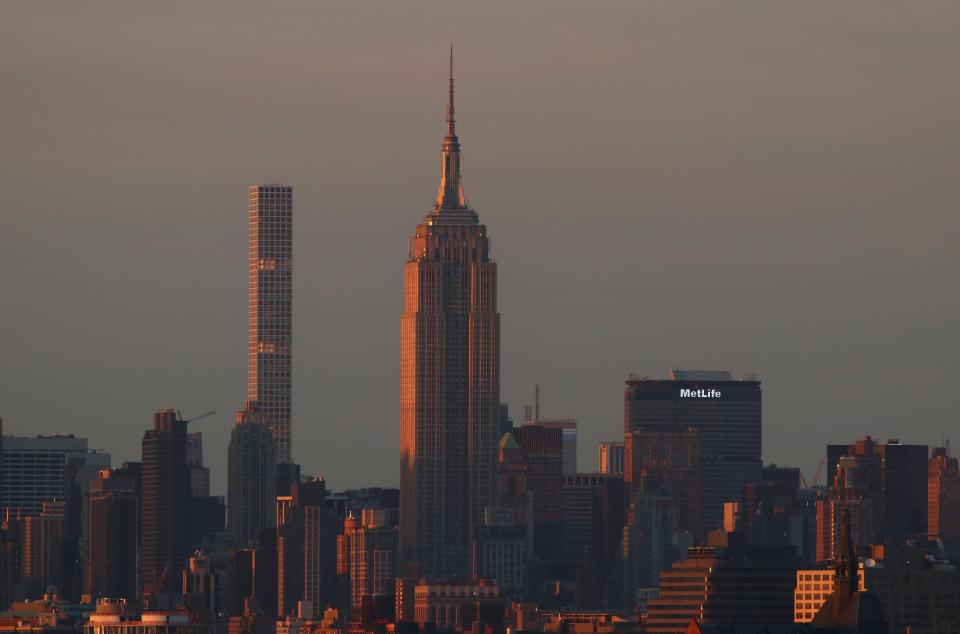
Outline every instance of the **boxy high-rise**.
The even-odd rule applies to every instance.
[[[674,428],[678,431],[689,429],[696,432],[698,447],[699,533],[719,528],[722,519],[723,502],[741,499],[745,485],[759,481],[762,466],[761,453],[761,384],[751,376],[737,381],[729,371],[693,371],[671,370],[669,380],[628,379],[625,394],[625,435],[645,427]]]

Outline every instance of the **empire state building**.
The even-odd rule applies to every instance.
[[[468,206],[463,189],[460,144],[455,131],[454,85],[451,53],[446,135],[442,141],[440,185],[433,208],[415,228],[404,272],[404,304],[401,322],[401,453],[400,543],[403,566],[408,574],[431,579],[456,580],[471,576],[471,541],[474,528],[483,521],[483,508],[492,504],[496,485],[499,382],[500,318],[497,309],[497,271],[484,225],[480,224],[477,213]]]

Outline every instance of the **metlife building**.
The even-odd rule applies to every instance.
[[[700,534],[719,528],[722,524],[724,502],[742,500],[744,485],[759,482],[761,473],[762,405],[760,382],[751,374],[737,380],[729,371],[699,371],[671,370],[669,380],[654,380],[630,377],[625,392],[625,434],[647,427],[697,430],[698,441],[699,496]]]

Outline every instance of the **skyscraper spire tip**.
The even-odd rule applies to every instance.
[[[447,119],[448,135],[452,136],[455,135],[454,99],[454,88],[453,65],[453,44],[451,40],[450,46],[449,69],[449,98],[447,110]]]

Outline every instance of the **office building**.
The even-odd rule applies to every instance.
[[[229,615],[239,615],[243,614],[248,599],[255,596],[255,585],[256,551],[252,549],[233,549],[228,553],[227,576],[228,584],[226,606]],[[272,606],[267,606],[272,611]]]
[[[228,622],[227,634],[278,634],[279,627],[274,617],[265,615],[262,611],[258,601],[255,597],[248,597],[242,603],[239,609],[235,611],[231,610],[231,615]]]
[[[699,536],[705,532],[702,528],[701,497],[704,488],[700,486],[702,462],[699,458],[700,445],[698,432],[695,428],[659,423],[649,423],[629,431],[625,437],[625,451],[624,478],[629,504],[640,491],[654,488],[671,499],[676,517],[676,530]]]
[[[801,569],[797,570],[794,597],[794,623],[811,623],[829,597],[834,592],[835,572],[833,568],[825,568]],[[860,591],[866,590],[864,583],[864,570],[862,566],[858,568],[858,586]]]
[[[651,634],[683,634],[692,619],[706,625],[745,624],[756,626],[785,625],[793,622],[793,611],[796,564],[787,552],[779,550],[750,550],[739,552],[738,548],[707,547],[690,548],[687,560],[674,563],[671,569],[660,574],[659,597],[648,602],[647,621],[647,632]]]
[[[765,546],[793,545],[799,556],[812,555],[815,547],[815,510],[801,498],[799,469],[770,465],[763,468],[760,482],[747,485],[744,491],[741,512],[741,528],[748,543]]]
[[[97,600],[95,612],[91,614],[83,627],[83,634],[223,634],[223,623],[214,620],[197,619],[184,612],[170,611],[137,611],[124,600],[108,599]]]
[[[404,272],[404,304],[401,322],[401,462],[400,539],[403,564],[408,574],[449,580],[467,578],[470,573],[470,547],[473,529],[482,523],[483,509],[493,503],[497,481],[497,453],[500,394],[500,319],[497,309],[497,271],[486,232],[475,211],[468,206],[463,189],[460,144],[455,131],[452,55],[446,133],[442,144],[440,185],[434,207],[417,226],[409,244],[409,253]]]
[[[187,463],[190,474],[190,482],[191,494],[195,497],[210,497],[210,469],[203,464],[203,455],[202,432],[193,432],[187,434]]]
[[[577,474],[577,423],[574,419],[552,418],[539,418],[534,421],[527,421],[548,428],[558,428],[561,432],[561,453],[562,459],[561,463],[563,476]]]
[[[625,461],[625,442],[605,441],[598,444],[598,472],[604,474],[623,474]]]
[[[699,475],[698,493],[699,501],[699,529],[702,533],[721,526],[724,502],[739,500],[744,486],[760,480],[762,427],[761,416],[761,384],[751,375],[736,380],[729,371],[695,371],[671,370],[669,380],[629,378],[625,392],[625,436],[639,429],[655,426],[659,429],[694,430],[697,435]]]
[[[358,519],[352,515],[344,520],[344,526],[345,570],[349,583],[350,608],[352,614],[360,615],[365,600],[369,602],[372,598],[389,596],[391,603],[397,574],[396,562],[398,547],[398,529],[388,523],[388,515],[384,510],[364,509]]]
[[[821,564],[834,561],[838,555],[841,542],[841,520],[845,512],[849,514],[853,543],[856,548],[865,547],[880,540],[875,530],[878,508],[874,499],[862,497],[855,494],[842,494],[822,496],[816,503],[816,561]]]
[[[523,456],[526,463],[526,480],[532,499],[533,555],[543,562],[551,562],[562,561],[562,538],[560,494],[563,479],[562,464],[562,430],[558,427],[546,427],[532,421],[514,429],[512,436],[523,451]]]
[[[957,458],[949,456],[945,448],[934,448],[928,467],[928,534],[938,538],[952,551],[960,551],[960,468]]]
[[[253,574],[254,594],[261,609],[267,614],[275,617],[278,613],[278,595],[277,590],[279,573],[278,558],[278,528],[264,529],[258,537],[257,546],[254,553],[255,563]]]
[[[110,467],[110,454],[88,448],[88,440],[70,435],[27,437],[7,436],[2,439],[2,459],[0,463],[0,482],[3,510],[10,509],[15,515],[18,511],[25,515],[35,515],[40,513],[44,502],[66,499],[72,474],[79,468],[87,466],[95,473],[100,469]]]
[[[929,449],[928,445],[916,445],[904,444],[896,439],[892,439],[882,446],[883,466],[883,483],[886,538],[893,540],[901,540],[906,538],[925,534],[927,530],[927,502]]]
[[[907,445],[894,438],[883,444],[868,436],[848,445],[828,445],[828,462],[835,461],[829,481],[829,494],[839,505],[850,505],[853,517],[855,545],[867,545],[872,541],[899,540],[926,534],[928,513],[929,448],[925,445]],[[869,507],[874,522],[867,532],[859,525],[862,519],[862,512],[853,506]]]
[[[138,527],[138,502],[132,481],[119,475],[117,470],[102,470],[98,479],[92,481],[89,502],[90,523],[87,592],[94,598],[105,597],[120,598],[135,601],[137,597],[137,549]]]
[[[249,191],[248,318],[248,400],[257,402],[264,420],[272,432],[276,443],[278,463],[292,463],[291,436],[292,283],[293,254],[292,247],[293,199],[292,186],[270,184],[250,186]]]
[[[22,517],[5,512],[0,522],[0,608],[4,608],[10,605],[17,596],[26,596],[21,584],[22,568],[23,523]]]
[[[140,512],[141,540],[140,549],[141,583],[144,593],[163,601],[160,595],[177,593],[179,585],[180,572],[187,561],[190,544],[190,512],[191,504],[189,471],[186,464],[187,425],[174,409],[163,409],[154,414],[153,428],[146,431],[142,443],[142,475]]]
[[[631,611],[637,607],[634,602],[640,589],[657,587],[661,574],[669,570],[672,564],[680,558],[677,542],[676,502],[660,490],[652,489],[638,492],[633,498],[627,513],[622,554],[623,607]]]
[[[3,424],[3,418],[0,416],[0,519],[4,516],[5,507],[4,500],[4,495],[5,489],[4,482],[5,470],[3,466],[5,456],[3,449],[4,445]]]
[[[313,479],[304,482],[294,483],[289,499],[278,498],[277,545],[277,615],[281,617],[295,613],[299,601],[309,602],[316,610],[334,602],[336,597],[337,536],[339,530],[336,512],[325,504],[326,491],[324,481],[319,479]]]
[[[524,450],[516,440],[512,433],[506,433],[501,439],[499,445],[499,475],[497,495],[497,509],[511,511],[514,517],[514,523],[525,528],[528,539],[532,544],[533,534],[533,496],[528,481],[528,468]]]
[[[530,556],[531,545],[527,527],[517,524],[514,513],[507,509],[488,507],[485,512],[484,525],[479,528],[474,542],[473,561],[473,577],[493,580],[499,588],[504,597],[520,597],[523,590]]]
[[[624,516],[623,502],[624,498],[623,478],[617,475],[597,473],[579,473],[563,477],[560,493],[561,516],[564,556],[568,561],[582,563],[588,553],[606,552],[615,548],[623,526]]]
[[[187,565],[182,571],[181,593],[184,599],[184,606],[194,619],[198,618],[206,620],[215,618],[219,613],[217,580],[213,564],[202,551],[196,551],[188,559]]]
[[[232,432],[228,450],[228,528],[232,545],[236,548],[253,548],[261,531],[275,526],[276,481],[276,446],[272,434],[260,414],[256,403],[247,402],[243,410],[237,413],[235,426]]]
[[[577,592],[577,606],[583,609],[595,609],[620,603],[619,588],[614,589],[609,582],[619,560],[619,550],[625,518],[624,511],[625,494],[622,475],[590,473],[578,473],[563,477],[560,495],[563,556],[568,564],[576,566]]]
[[[25,516],[23,526],[22,573],[28,594],[28,598],[42,599],[48,588],[52,586],[58,589],[63,587],[66,580],[65,575],[64,538],[66,523],[66,504],[62,501],[43,502],[40,514]]]
[[[422,631],[428,623],[434,623],[438,631],[446,630],[459,631],[469,630],[475,621],[480,621],[493,627],[497,632],[503,624],[503,602],[497,585],[493,581],[481,579],[463,583],[451,584],[420,582],[414,588],[414,619]]]

